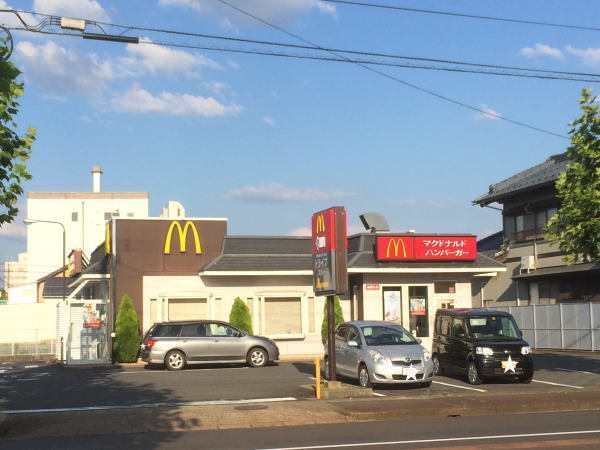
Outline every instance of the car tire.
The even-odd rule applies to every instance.
[[[368,370],[365,364],[361,364],[359,367],[358,373],[358,377],[359,383],[361,387],[369,388],[373,388],[373,384],[370,379],[370,375]]]
[[[533,378],[533,374],[529,374],[531,375],[525,375],[519,376],[517,377],[519,382],[525,384],[529,384],[531,383]]]
[[[420,386],[424,388],[428,388],[432,385],[432,381],[430,381],[426,382],[420,383]]]
[[[434,376],[440,376],[444,375],[444,369],[441,367],[438,355],[434,354],[432,358],[433,366],[433,372]]]
[[[268,361],[268,355],[265,349],[258,347],[254,347],[248,352],[247,357],[247,362],[251,367],[256,368],[262,367],[266,365]]]
[[[169,352],[168,352],[165,358],[165,366],[168,370],[175,371],[184,369],[186,365],[186,357],[184,353],[178,350],[174,350]]]
[[[474,362],[470,362],[467,367],[467,379],[470,385],[478,385],[482,383],[482,381],[479,375],[476,364]]]

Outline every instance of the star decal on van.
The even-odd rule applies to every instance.
[[[501,362],[504,373],[511,371],[514,373],[516,372],[516,366],[518,363],[518,361],[513,361],[510,355],[509,354],[508,360],[504,361]]]
[[[406,370],[406,379],[407,381],[411,379],[415,380],[416,382],[416,377],[417,371],[415,367],[413,367],[412,362],[409,367]]]

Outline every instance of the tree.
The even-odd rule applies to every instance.
[[[249,333],[252,333],[252,322],[250,312],[248,307],[245,303],[241,298],[237,297],[234,301],[231,310],[229,318],[229,322],[233,325]]]
[[[8,298],[8,293],[4,288],[0,288],[0,300],[7,300]]]
[[[343,322],[344,322],[343,312],[342,311],[340,301],[338,296],[334,296],[334,327]],[[326,344],[328,340],[328,327],[327,300],[324,307],[324,316],[321,330],[322,340],[323,344]]]
[[[122,296],[116,319],[115,330],[116,335],[113,350],[117,362],[136,362],[140,344],[140,336],[138,324],[138,317],[131,298],[126,294]]]
[[[580,261],[600,263],[600,117],[598,113],[599,104],[595,103],[596,97],[591,96],[592,89],[584,89],[579,102],[583,111],[580,117],[569,124],[574,127],[569,133],[571,137],[571,144],[567,150],[568,163],[565,171],[560,174],[556,182],[557,195],[561,203],[558,213],[549,221],[546,228],[547,232],[546,237],[549,241],[557,244],[561,250],[567,253],[565,260],[569,265]]]
[[[17,125],[13,118],[18,112],[19,105],[15,100],[23,94],[23,84],[15,81],[21,72],[7,59],[10,52],[6,44],[6,39],[0,39],[0,226],[4,223],[11,223],[18,212],[17,200],[23,193],[22,183],[32,178],[28,172],[25,163],[29,159],[32,145],[35,140],[35,128],[28,128],[24,136],[20,137],[15,130]]]

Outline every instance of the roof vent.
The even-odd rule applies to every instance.
[[[365,228],[371,232],[386,232],[390,231],[389,225],[386,220],[381,214],[375,212],[371,212],[360,215],[359,217]]]

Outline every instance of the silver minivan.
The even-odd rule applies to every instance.
[[[277,344],[270,339],[264,337],[252,335],[241,330],[226,322],[214,321],[180,321],[157,323],[146,334],[141,345],[141,359],[150,364],[164,364],[168,370],[180,370],[189,364],[226,363],[246,363],[253,367],[261,367],[280,358]]]
[[[413,335],[400,325],[385,321],[352,321],[339,324],[335,332],[335,345],[336,373],[351,378],[357,379],[362,387],[371,387],[375,384],[390,384],[394,383],[407,384],[416,383],[426,387],[430,386],[433,378],[434,370],[430,354]],[[329,359],[326,350],[324,369],[326,376],[329,370]]]

